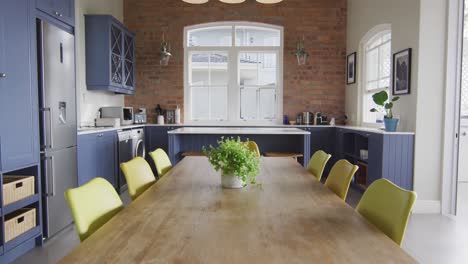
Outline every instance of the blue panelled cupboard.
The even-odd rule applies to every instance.
[[[118,166],[117,162],[118,158],[117,153],[118,143],[116,131],[109,131],[105,132],[102,132],[78,135],[78,183],[80,186],[97,177],[102,177],[109,181],[113,186],[117,188]]]
[[[73,27],[75,23],[75,15],[74,0],[36,0],[36,5],[37,9],[46,14]]]

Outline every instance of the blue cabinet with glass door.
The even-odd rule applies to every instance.
[[[102,132],[78,135],[78,185],[82,185],[94,178],[99,177],[105,178],[107,180],[115,187],[117,187],[117,176],[118,172],[117,163],[117,135],[116,131],[110,131],[106,132]]]
[[[109,15],[85,15],[86,45],[86,68],[87,90],[99,90],[125,94],[133,94],[135,83],[135,35],[116,19]]]

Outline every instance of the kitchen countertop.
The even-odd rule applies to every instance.
[[[310,135],[310,132],[306,131],[296,128],[251,128],[247,127],[241,128],[236,127],[230,128],[223,127],[215,128],[193,127],[185,127],[169,131],[168,134],[233,134],[235,135],[244,134],[255,135],[253,134],[268,135]]]
[[[387,132],[381,129],[377,128],[364,127],[356,126],[346,126],[338,125],[340,126],[318,125],[317,126],[311,125],[269,125],[261,124],[257,125],[253,124],[246,125],[232,124],[222,124],[218,125],[212,124],[166,124],[162,125],[156,124],[137,124],[133,125],[123,126],[117,128],[111,127],[82,127],[78,129],[78,135],[95,133],[111,131],[122,130],[145,127],[149,126],[164,127],[181,127],[185,126],[190,127],[217,127],[221,128],[230,127],[243,128],[241,127],[250,128],[320,128],[333,127],[346,129],[365,132],[372,133],[384,134],[395,135],[415,135],[415,132]]]

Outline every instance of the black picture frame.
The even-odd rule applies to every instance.
[[[412,49],[408,48],[400,51],[393,54],[392,79],[392,94],[397,96],[402,95],[407,95],[411,93],[411,77],[412,55]]]
[[[347,56],[346,71],[346,83],[349,84],[347,85],[356,83],[356,78],[357,70],[356,72],[357,66],[356,68],[357,62],[357,54],[355,51]]]

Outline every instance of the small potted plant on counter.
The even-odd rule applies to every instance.
[[[222,186],[226,188],[244,188],[248,183],[252,184],[256,184],[256,177],[259,172],[259,166],[260,158],[255,153],[251,151],[245,143],[241,141],[239,137],[237,139],[220,137],[222,138],[218,142],[218,147],[214,147],[210,145],[209,150],[203,147],[203,153],[208,157],[209,161],[214,167],[216,171],[221,172]]]
[[[389,98],[387,91],[383,91],[376,93],[372,96],[375,103],[376,104],[382,109],[385,115],[384,118],[385,130],[389,132],[394,132],[396,131],[399,120],[400,119],[393,118],[393,114],[392,110],[395,102],[400,99],[398,98],[400,97],[395,97]],[[371,108],[370,112],[383,112],[375,108]]]

